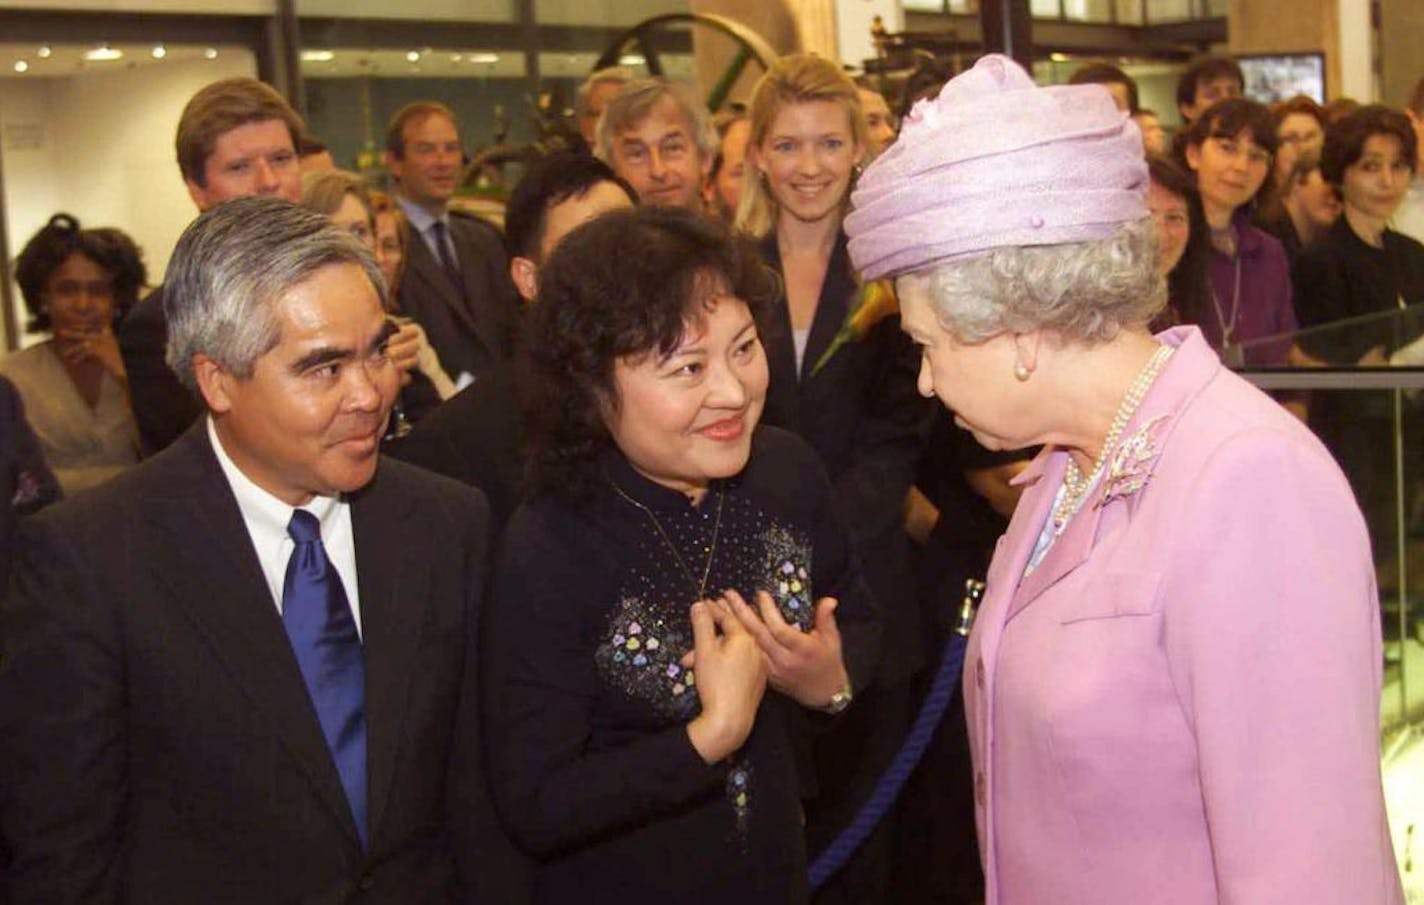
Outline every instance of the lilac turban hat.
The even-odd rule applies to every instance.
[[[864,171],[851,198],[853,208],[844,225],[854,266],[866,281],[921,270],[934,264],[1003,247],[1061,244],[1111,237],[1121,225],[1147,216],[1144,198],[1148,177],[1139,131],[1101,85],[1037,87],[1024,69],[1003,55],[988,55],[945,85],[936,99],[921,100],[906,118],[899,139]]]

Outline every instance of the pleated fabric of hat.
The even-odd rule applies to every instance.
[[[844,221],[852,262],[865,281],[923,270],[937,263],[988,252],[1001,247],[1062,244],[1107,238],[1122,224],[1146,217],[1145,193],[1149,178],[1138,128],[1101,85],[1038,87],[1019,65],[1007,57],[991,53],[945,85],[936,98],[919,101],[906,118],[898,140],[864,171],[852,196],[852,211]]]

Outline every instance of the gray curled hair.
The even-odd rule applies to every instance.
[[[280,324],[275,305],[286,292],[310,278],[317,270],[332,264],[356,264],[362,267],[385,307],[387,289],[381,272],[373,257],[352,234],[333,225],[327,217],[278,198],[246,197],[225,202],[199,216],[181,235],[166,271],[162,297],[169,330],[166,361],[184,385],[196,392],[197,387],[191,360],[202,353],[242,380],[251,377],[255,362],[280,342]]]
[[[925,281],[939,324],[963,343],[978,343],[998,334],[1047,330],[1066,340],[1091,345],[1113,339],[1124,327],[1144,327],[1166,306],[1166,283],[1156,270],[1156,233],[1150,218],[1123,224],[1115,234],[1105,239],[1057,245],[998,248],[990,253],[963,260],[946,262],[909,277]]]

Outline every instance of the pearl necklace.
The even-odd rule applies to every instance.
[[[1092,470],[1087,476],[1083,474],[1071,456],[1065,470],[1061,494],[1052,511],[1054,534],[1060,534],[1082,505],[1091,488],[1097,483],[1124,430],[1175,348],[1164,344],[1155,351],[1126,392],[1110,426]]]

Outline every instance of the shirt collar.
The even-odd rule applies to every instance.
[[[434,216],[425,208],[397,193],[394,197],[397,203],[405,214],[413,229],[423,235],[428,233],[431,226],[437,222],[446,224],[448,229],[448,210],[438,217]]]
[[[266,533],[286,536],[294,508],[257,485],[232,461],[222,444],[211,416],[207,416],[206,427],[213,451],[235,497],[244,522]],[[315,516],[321,524],[321,534],[325,537],[332,531],[341,501],[340,497],[316,495],[300,508]]]

